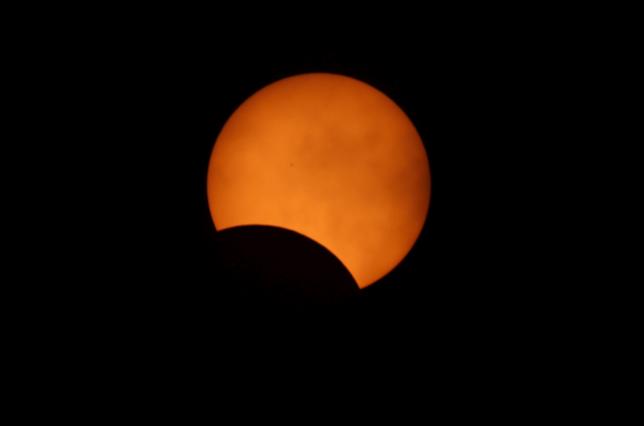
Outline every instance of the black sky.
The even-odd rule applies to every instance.
[[[19,290],[20,296],[2,299],[9,307],[8,326],[23,342],[7,345],[30,362],[26,369],[9,364],[29,389],[77,403],[61,391],[67,384],[93,400],[104,400],[110,406],[95,413],[111,412],[122,396],[137,405],[148,394],[158,401],[146,386],[172,399],[178,392],[195,404],[226,405],[229,397],[243,402],[238,413],[265,413],[252,399],[281,399],[274,407],[285,412],[301,404],[277,391],[283,388],[319,405],[306,414],[313,417],[343,405],[357,406],[362,416],[374,406],[395,409],[396,420],[412,406],[422,411],[418,417],[436,419],[439,404],[450,418],[465,412],[480,419],[487,409],[501,414],[516,406],[524,417],[543,412],[544,404],[569,405],[575,383],[593,391],[596,387],[591,355],[603,344],[596,339],[597,330],[614,330],[602,323],[607,303],[588,303],[585,296],[595,291],[602,296],[613,281],[583,279],[572,257],[583,257],[585,272],[597,270],[574,247],[576,225],[589,240],[596,234],[578,215],[565,212],[566,202],[585,188],[593,208],[608,189],[595,190],[595,174],[577,172],[578,153],[590,150],[574,128],[561,129],[575,112],[575,99],[592,100],[594,83],[583,80],[587,67],[569,67],[585,49],[596,62],[595,49],[603,37],[587,43],[588,32],[571,24],[584,19],[577,8],[567,15],[556,7],[546,10],[455,4],[449,12],[424,5],[411,9],[385,2],[375,15],[376,2],[352,13],[347,5],[305,4],[299,10],[243,4],[244,12],[234,15],[212,2],[210,11],[181,12],[158,5],[145,10],[62,10],[59,4],[25,14],[28,22],[8,31],[7,42],[18,57],[5,62],[4,69],[18,71],[5,79],[6,86],[20,93],[12,109],[28,114],[17,135],[5,139],[5,147],[23,150],[26,160],[6,183],[21,195],[16,205],[22,220],[4,222],[18,237],[8,248],[5,288]],[[419,131],[430,160],[432,188],[429,216],[419,239],[407,258],[389,275],[363,292],[359,303],[328,308],[256,309],[257,292],[250,304],[228,284],[239,281],[235,263],[219,255],[206,198],[206,173],[213,142],[231,112],[253,93],[280,78],[307,72],[335,72],[357,78],[381,90],[405,111]],[[324,263],[291,240],[282,246],[299,263],[294,278]],[[580,353],[564,353],[584,334],[593,342]],[[326,381],[331,390],[316,399],[308,389]],[[596,129],[583,110],[579,128]],[[109,398],[96,398],[92,385],[110,392]],[[538,394],[534,398],[521,391],[525,387]],[[74,369],[83,381],[70,381]],[[32,370],[39,381],[25,379]],[[298,380],[287,383],[289,370]],[[264,250],[266,239],[252,249]],[[2,158],[13,167],[13,155]],[[231,385],[219,379],[231,374]],[[600,20],[586,19],[593,28]]]

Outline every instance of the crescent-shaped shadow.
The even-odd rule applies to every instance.
[[[313,240],[294,231],[272,226],[249,225],[225,229],[216,233],[215,242],[216,273],[218,284],[227,286],[226,293],[233,294],[236,301],[265,304],[343,304],[355,301],[359,293],[359,287],[347,268],[327,249]]]

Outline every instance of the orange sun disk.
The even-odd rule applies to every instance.
[[[246,100],[227,121],[215,143],[209,164],[207,186],[209,206],[217,230],[243,225],[272,225],[296,231],[324,245],[347,267],[362,289],[389,273],[409,252],[421,231],[429,208],[430,178],[428,159],[422,142],[414,126],[402,110],[384,94],[363,82],[340,75],[316,73],[290,77],[266,86]]]

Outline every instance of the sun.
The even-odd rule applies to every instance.
[[[216,229],[220,230],[243,225],[270,225],[292,230],[311,238],[331,251],[349,270],[362,289],[387,274],[408,254],[423,228],[430,202],[430,174],[428,157],[418,132],[406,114],[387,96],[370,85],[355,79],[335,74],[313,73],[286,78],[266,86],[247,99],[228,119],[216,140],[210,159],[207,180],[207,193],[210,210]]]

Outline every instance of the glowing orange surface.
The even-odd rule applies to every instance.
[[[421,140],[411,121],[393,101],[369,85],[347,77],[330,74],[303,74],[270,84],[247,99],[228,120],[217,139],[210,159],[207,187],[210,210],[216,229],[250,224],[279,226],[298,232],[322,244],[342,261],[363,289],[389,272],[406,256],[420,233],[429,208],[430,180],[428,160]]]

